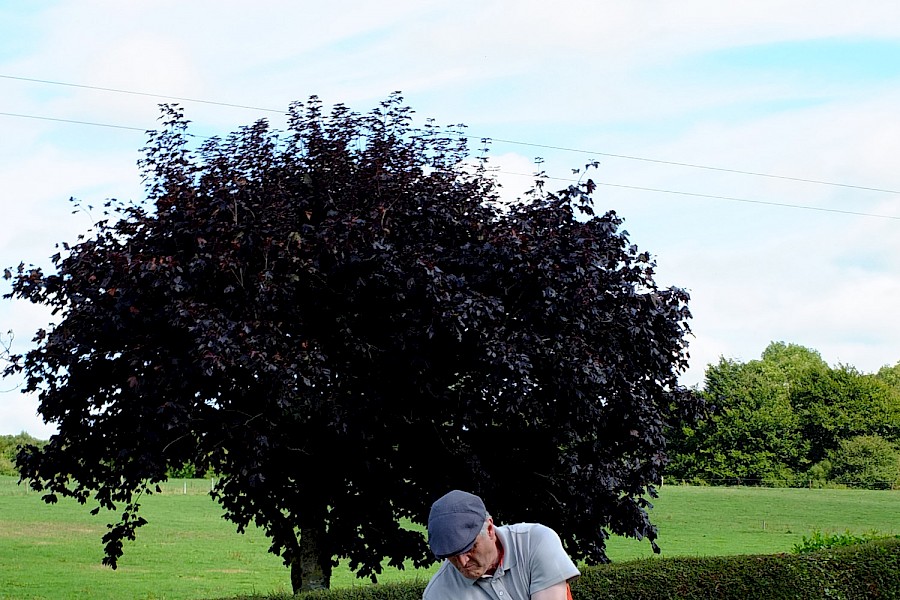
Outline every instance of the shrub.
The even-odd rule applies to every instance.
[[[870,489],[881,489],[892,488],[900,479],[900,455],[891,443],[877,435],[855,437],[841,441],[837,449],[829,452],[829,458],[831,462],[831,480],[845,483],[852,487],[860,487]]]
[[[0,455],[0,475],[17,475],[17,472],[15,468],[14,464],[10,458],[5,455]]]
[[[793,546],[792,552],[796,554],[802,554],[826,549],[849,546],[863,543],[875,540],[896,538],[900,540],[900,536],[895,536],[880,534],[875,531],[868,532],[861,535],[857,535],[850,533],[848,529],[845,533],[823,533],[819,531],[815,531],[810,537],[803,536],[801,542]]]
[[[827,487],[830,479],[832,468],[831,462],[827,459],[823,459],[823,460],[810,467],[806,475],[809,487],[813,487],[819,489]]]

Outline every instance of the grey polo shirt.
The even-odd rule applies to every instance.
[[[502,563],[493,575],[475,580],[464,578],[449,561],[445,560],[436,574],[431,578],[424,591],[423,600],[483,600],[490,598],[497,600],[529,600],[533,594],[579,575],[579,571],[565,551],[558,535],[550,528],[540,524],[523,523],[514,525],[494,527],[504,551]]]

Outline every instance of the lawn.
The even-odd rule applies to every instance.
[[[790,551],[793,546],[814,531],[841,533],[848,530],[856,535],[873,531],[891,535],[900,534],[900,491],[883,491],[836,489],[793,489],[777,488],[668,486],[663,488],[651,514],[651,521],[658,526],[661,556],[701,556],[745,554],[767,554]],[[609,555],[615,562],[653,555],[648,543],[614,536],[609,542]]]
[[[0,599],[167,599],[176,600],[224,598],[240,595],[282,593],[289,589],[289,574],[278,558],[267,553],[268,543],[260,531],[252,529],[243,535],[236,534],[234,526],[222,519],[217,505],[206,495],[211,482],[202,480],[171,482],[164,487],[164,493],[144,498],[142,512],[150,523],[139,531],[136,542],[128,543],[117,571],[101,566],[102,550],[100,539],[106,529],[103,515],[92,517],[88,508],[67,500],[48,507],[37,494],[16,486],[13,477],[0,478]],[[883,491],[690,487],[666,486],[650,515],[659,528],[663,556],[748,554],[785,552],[813,531],[900,534],[900,491]],[[612,538],[608,554],[615,562],[652,555],[648,542]],[[332,586],[366,585],[366,580],[357,580],[343,564],[334,574]],[[432,570],[399,572],[387,568],[382,581],[428,576]]]
[[[54,505],[45,505],[37,493],[10,493],[10,485],[0,477],[0,598],[151,599],[177,599],[221,597],[239,593],[272,592],[289,588],[286,572],[279,559],[267,552],[268,545],[264,536],[255,528],[243,535],[235,534],[235,526],[222,519],[216,505],[207,495],[209,482],[192,481],[187,494],[173,486],[167,486],[170,492],[145,498],[141,512],[150,523],[139,530],[136,541],[127,544],[117,570],[102,566],[103,548],[100,540],[106,529],[104,515],[90,516],[89,507],[65,499]]]

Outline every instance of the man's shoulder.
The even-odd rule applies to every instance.
[[[541,590],[580,575],[579,570],[566,552],[558,533],[550,527],[539,523],[520,523],[509,526],[505,536],[514,552],[516,563],[529,572],[528,593]]]
[[[499,526],[499,528],[505,529],[510,531],[519,532],[544,531],[544,530],[553,531],[551,528],[540,523],[526,522],[521,522],[521,523]]]
[[[448,561],[444,561],[438,570],[431,578],[427,584],[423,594],[423,600],[438,600],[459,598],[462,591],[469,587],[455,569]]]
[[[559,536],[551,527],[538,523],[517,523],[510,525],[500,527],[513,536],[527,536],[533,538],[543,538],[547,537],[554,538]]]
[[[507,527],[501,535],[501,540],[509,545],[517,554],[527,560],[543,560],[551,558],[555,560],[565,554],[567,561],[571,561],[565,551],[559,534],[549,526],[537,523],[518,523]]]

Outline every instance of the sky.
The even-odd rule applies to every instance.
[[[569,185],[574,170],[596,160],[596,209],[617,211],[632,242],[656,258],[656,284],[686,289],[691,297],[690,367],[680,378],[685,386],[701,386],[706,368],[722,359],[754,361],[773,340],[815,349],[831,366],[848,365],[866,373],[900,362],[900,87],[900,4],[894,0],[835,2],[828,0],[679,1],[523,0],[253,1],[69,1],[0,2],[0,220],[0,268],[24,263],[47,266],[57,243],[72,242],[91,227],[105,198],[141,200],[144,192],[136,162],[164,102],[181,104],[197,135],[223,135],[263,118],[281,129],[288,104],[314,96],[366,113],[396,91],[415,112],[417,123],[464,124],[474,140],[491,137],[490,156],[505,194],[515,197],[527,190],[538,167],[550,177],[548,187]],[[21,393],[21,380],[0,380],[0,435],[27,432],[44,440],[56,430],[37,415],[37,398]],[[44,308],[0,299],[0,335],[14,353],[29,349],[34,331],[55,321]]]

